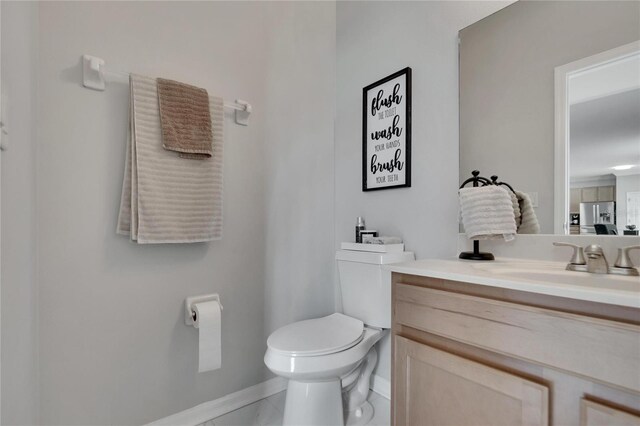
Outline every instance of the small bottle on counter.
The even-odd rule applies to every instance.
[[[356,243],[362,243],[361,231],[366,230],[364,218],[362,217],[358,217],[357,219],[357,223],[355,229],[355,235],[356,239],[355,240]]]

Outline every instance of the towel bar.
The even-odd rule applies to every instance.
[[[83,55],[82,59],[83,71],[83,86],[90,89],[100,91],[106,90],[106,83],[105,74],[129,78],[130,73],[126,72],[106,70],[105,65],[105,61],[101,58],[89,55]],[[235,122],[240,125],[247,126],[249,117],[252,112],[252,105],[246,101],[238,99],[234,102],[229,102],[225,100],[224,107],[235,110]]]

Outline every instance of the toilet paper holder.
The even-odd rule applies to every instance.
[[[223,307],[221,303],[220,298],[218,294],[210,294],[206,295],[196,296],[185,298],[185,324],[193,326],[197,318],[195,310],[192,306],[196,304],[214,300],[217,301],[220,306],[220,310],[222,311]]]

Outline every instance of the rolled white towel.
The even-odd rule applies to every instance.
[[[516,194],[514,192],[508,191],[509,195],[510,195],[513,207],[516,225],[516,227],[518,227],[521,221],[521,212],[518,198]]]
[[[462,221],[468,239],[488,239],[503,238],[507,241],[514,240],[516,233],[516,226],[513,201],[506,189],[494,185],[480,187],[461,188],[459,193]]]
[[[521,220],[516,233],[523,234],[536,234],[540,233],[540,226],[530,198],[527,194],[519,191],[515,191],[517,196],[521,213]]]

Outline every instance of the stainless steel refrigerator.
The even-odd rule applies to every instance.
[[[616,225],[615,202],[611,201],[612,202],[594,202],[580,203],[580,234],[596,234],[594,224],[607,224]]]

